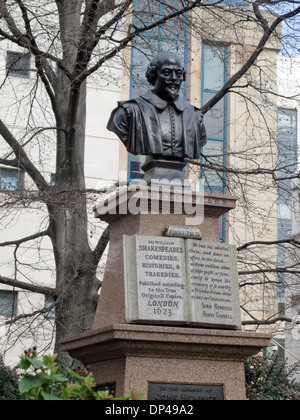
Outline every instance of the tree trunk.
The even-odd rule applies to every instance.
[[[53,212],[52,217],[51,237],[53,244],[55,255],[57,280],[56,278],[58,300],[55,308],[56,314],[56,351],[58,350],[60,341],[64,338],[81,333],[91,328],[95,313],[97,303],[98,291],[100,284],[96,276],[97,264],[94,263],[93,253],[90,248],[87,237],[87,229],[86,206],[85,199],[79,194],[74,193],[72,194],[66,194],[63,199],[64,203],[60,204]]]
[[[64,129],[57,132],[56,184],[53,188],[54,197],[49,200],[50,228],[50,235],[54,250],[56,266],[56,287],[58,299],[55,309],[56,313],[56,351],[59,351],[60,341],[64,338],[81,333],[91,328],[96,308],[100,283],[96,277],[97,265],[88,240],[86,195],[81,192],[85,190],[84,162],[85,158],[86,98],[86,81],[76,86],[76,82],[61,72],[58,78],[58,88],[56,92],[57,120],[57,126]],[[57,2],[59,13],[61,33],[60,33],[63,51],[63,65],[71,75],[74,71],[77,59],[80,34],[80,13],[82,5],[82,0],[63,0]]]
[[[64,101],[60,102],[60,118],[64,124],[66,135],[63,131],[58,133],[58,141],[61,146],[58,152],[56,184],[53,188],[53,195],[49,201],[48,207],[50,215],[50,235],[54,250],[56,266],[56,287],[58,299],[56,306],[56,351],[58,350],[60,341],[64,338],[81,333],[91,328],[96,308],[99,288],[100,284],[96,276],[97,263],[88,241],[87,227],[88,221],[86,196],[82,192],[85,188],[84,160],[85,152],[86,96],[86,87],[84,83],[75,93],[68,80],[64,77],[63,92],[70,92],[69,108],[63,107]],[[70,117],[69,111],[71,105],[75,114]],[[76,100],[76,106],[70,103]],[[73,97],[78,94],[78,98]]]

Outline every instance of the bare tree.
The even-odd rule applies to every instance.
[[[98,192],[87,190],[84,171],[85,153],[86,107],[87,80],[103,70],[105,75],[110,62],[123,57],[123,53],[132,43],[154,28],[169,25],[176,18],[187,19],[190,30],[199,40],[220,41],[227,30],[236,33],[236,43],[243,45],[240,33],[246,28],[255,34],[255,47],[248,51],[241,50],[242,58],[238,69],[209,101],[202,108],[206,114],[228,94],[239,95],[249,109],[249,120],[253,108],[258,107],[265,129],[270,132],[270,142],[274,140],[274,131],[270,130],[270,119],[264,119],[264,111],[256,101],[257,97],[269,100],[274,93],[269,91],[267,87],[244,81],[251,68],[260,74],[266,71],[259,60],[274,39],[281,40],[280,27],[283,22],[289,22],[300,13],[299,2],[251,1],[244,7],[233,7],[222,1],[209,3],[201,0],[183,1],[175,7],[166,2],[166,13],[162,16],[150,15],[148,19],[137,19],[132,23],[133,0],[58,0],[54,1],[10,0],[0,0],[0,41],[19,48],[34,59],[36,76],[34,84],[25,85],[25,94],[31,105],[26,110],[28,116],[25,135],[6,122],[4,116],[0,121],[0,135],[4,144],[0,164],[24,171],[32,180],[34,186],[9,196],[0,205],[1,211],[6,212],[35,203],[43,216],[40,230],[26,237],[14,239],[1,243],[0,247],[14,246],[14,263],[17,269],[19,247],[25,243],[37,245],[47,237],[51,241],[55,263],[55,288],[50,288],[30,279],[21,282],[15,269],[15,278],[0,277],[0,283],[29,291],[52,296],[55,302],[57,348],[62,338],[90,329],[94,315],[100,286],[97,270],[109,239],[109,228],[104,231],[95,247],[90,247],[87,208],[89,199],[93,199]],[[268,186],[273,192],[278,180],[276,165],[263,167],[246,164],[252,160],[250,151],[245,146],[242,160],[233,164],[237,151],[228,152],[226,165],[217,165],[213,158],[204,157],[201,168],[213,171],[223,177],[225,171],[228,191],[239,195],[248,215],[251,208],[257,214],[257,209],[248,194],[250,177],[263,186],[262,191]],[[275,261],[261,263],[259,246],[279,246],[275,241],[240,243],[236,236],[240,252],[241,266],[248,266],[241,272],[243,289],[249,283],[255,288],[257,271],[265,277],[258,283],[268,288],[268,274],[277,269]],[[56,154],[55,185],[51,185],[45,177],[41,166],[31,158],[30,149],[34,141],[42,147],[43,138],[48,135],[54,141]],[[43,121],[39,121],[33,111],[33,103],[38,107],[41,93],[48,105],[43,110]],[[255,325],[269,323],[270,319],[259,319],[250,310],[246,309]],[[219,23],[216,29],[208,25],[208,20]],[[8,82],[7,77],[2,84],[3,89]],[[291,272],[295,267],[284,267]],[[278,281],[273,276],[270,282]],[[257,121],[249,121],[254,126]],[[198,163],[192,162],[197,169]],[[298,177],[293,174],[288,178]],[[22,106],[22,100],[17,106]]]

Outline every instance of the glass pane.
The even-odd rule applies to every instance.
[[[223,180],[224,176],[223,172],[220,172],[220,168],[224,167],[224,156],[225,158],[224,149],[224,143],[222,142],[209,140],[207,144],[203,149],[203,154],[205,158],[203,159],[203,163],[208,165],[215,166],[218,171],[212,169],[202,168],[203,175],[202,176],[205,181],[205,185],[211,187],[224,188],[224,182]]]
[[[0,168],[0,190],[3,191],[16,191],[20,186],[20,175],[18,171],[19,170],[8,169],[4,168]]]
[[[175,18],[168,20],[162,27],[162,36],[171,38],[180,39],[184,40],[186,33],[186,16],[187,15],[183,14]],[[168,2],[162,2],[161,11],[161,18],[169,16],[175,12],[182,10],[186,4],[185,0],[182,1],[178,0],[173,0]]]
[[[279,203],[278,206],[278,218],[283,221],[291,221],[292,217],[292,211],[291,204],[287,203]]]
[[[134,23],[136,27],[141,28],[151,25],[154,22],[159,21],[160,17],[160,0],[135,0],[135,12]],[[158,36],[159,27],[157,27],[147,32],[149,34]]]
[[[137,156],[131,155],[130,162],[130,178],[131,180],[138,179],[143,179],[144,175],[144,173],[141,168],[145,162],[145,156]]]
[[[25,78],[29,77],[30,67],[30,59],[29,55],[25,55],[20,53],[8,52],[7,55],[6,65],[7,73],[14,76],[21,77],[25,77]]]
[[[219,238],[220,242],[226,243],[225,242],[225,216],[221,216],[219,219]]]
[[[204,58],[204,90],[210,90],[219,91],[223,86],[226,79],[225,68],[226,68],[225,63],[225,51],[226,51],[225,47],[206,45],[204,45]]]
[[[55,302],[53,297],[52,296],[46,295],[45,298],[45,303],[44,305],[45,309],[49,309],[49,312],[46,312],[44,315],[45,318],[50,320],[51,319],[55,319],[55,307],[53,306]]]
[[[297,110],[279,109],[278,114],[278,130],[280,134],[287,134],[296,135],[297,133]]]
[[[15,316],[16,312],[16,301],[17,293],[15,292],[4,291],[0,291],[0,316],[6,317],[10,317]]]
[[[279,109],[278,114],[278,177],[282,178],[290,176],[297,171],[297,162],[298,161],[297,154],[297,111],[295,110]]]
[[[225,139],[225,129],[224,125],[225,117],[224,112],[225,114],[225,97],[219,102],[204,116],[204,122],[206,127],[208,138],[221,139]],[[209,100],[213,98],[215,94],[213,93],[209,93],[205,92],[203,95],[203,105],[209,102]]]
[[[148,67],[151,61],[158,52],[158,39],[150,37],[146,37],[142,38],[137,38],[134,43],[134,47],[132,51],[133,56],[132,57],[132,76],[135,81],[146,82],[145,74]]]
[[[169,52],[174,52],[178,54],[181,58],[183,61],[184,64],[185,60],[185,43],[181,41],[176,40],[172,40],[163,38],[160,42],[160,51]]]

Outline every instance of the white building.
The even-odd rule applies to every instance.
[[[16,50],[16,46],[9,43],[0,42],[0,84],[1,88],[0,117],[7,124],[21,144],[29,143],[25,150],[49,183],[53,182],[53,174],[55,170],[55,142],[52,130],[41,131],[35,138],[34,134],[39,131],[36,127],[50,127],[54,125],[50,114],[44,106],[43,95],[36,83],[36,74],[33,70],[34,66],[29,56],[24,56],[21,50]],[[88,189],[100,189],[117,182],[119,175],[119,140],[105,128],[112,109],[121,98],[122,66],[110,66],[105,79],[100,76],[88,80],[87,100],[86,159],[85,163],[86,183]],[[37,344],[40,349],[49,348],[50,354],[53,341],[53,311],[39,316],[39,310],[51,305],[51,299],[38,294],[7,286],[0,284],[0,355],[5,351],[5,363],[12,365],[16,365],[23,350]],[[16,189],[25,187],[23,191],[30,191],[33,182],[19,170],[0,165],[0,243],[27,237],[47,227],[47,213],[41,204],[32,204],[26,209],[19,201],[5,208],[4,203],[14,201],[13,193]],[[51,287],[55,286],[53,251],[49,238],[44,238],[24,244],[0,247],[0,275],[26,282],[35,282]],[[91,202],[89,231],[91,241],[97,240],[103,228],[98,220],[95,224]],[[0,136],[0,155],[9,158],[14,158],[3,140]],[[11,317],[17,317],[21,320],[16,323],[5,325]],[[36,316],[27,319],[26,315],[36,311]],[[39,121],[36,126],[33,121]]]
[[[300,113],[300,57],[293,58],[283,57],[278,58],[278,84],[280,96],[278,102],[278,140],[282,155],[280,159],[280,167],[289,166],[290,176],[293,171],[296,176],[300,169],[299,165]],[[286,317],[292,320],[292,322],[286,322],[284,338],[279,343],[285,350],[285,355],[290,365],[300,362],[300,317],[300,276],[291,274],[287,276],[278,279],[284,283],[282,293],[282,307],[285,312]],[[278,240],[283,240],[286,238],[300,241],[300,195],[299,182],[296,177],[294,180],[286,180],[280,181],[279,186],[278,216],[279,220],[278,225]],[[278,266],[288,266],[291,271],[299,272],[300,266],[300,253],[295,247],[287,246],[280,246],[278,252]],[[279,176],[283,178],[289,174],[283,169],[279,169]],[[300,373],[297,378],[300,379]]]

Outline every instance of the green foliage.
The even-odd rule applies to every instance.
[[[0,358],[0,401],[11,400],[21,400],[25,398],[20,394],[18,387],[18,378],[15,372],[5,366],[3,361],[1,357]]]
[[[36,351],[30,351],[21,356],[20,368],[25,372],[22,376],[19,385],[20,392],[29,400],[111,400],[115,399],[109,393],[109,391],[95,391],[96,384],[92,374],[88,374],[87,370],[75,371],[59,365],[56,361],[56,356],[45,356],[40,360]],[[137,395],[133,392],[129,398],[124,398],[124,400],[138,400],[142,399],[143,395]]]
[[[299,365],[295,365],[289,371],[285,362],[279,360],[278,356],[268,357],[259,356],[251,358],[246,362],[245,366],[246,380],[247,396],[249,400],[300,400],[300,384],[293,379],[293,374],[299,367]]]

